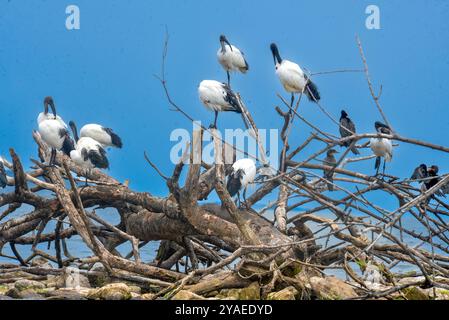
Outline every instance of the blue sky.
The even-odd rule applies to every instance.
[[[390,121],[399,134],[447,145],[446,133],[449,127],[449,113],[447,106],[449,91],[449,48],[447,35],[449,30],[449,3],[442,1],[236,1],[174,1],[52,0],[42,1],[0,0],[0,109],[0,154],[8,154],[8,147],[14,147],[28,166],[30,157],[36,157],[36,149],[30,133],[36,127],[36,116],[42,109],[43,96],[50,95],[54,97],[59,114],[67,120],[74,120],[80,125],[95,122],[112,128],[123,137],[124,149],[110,151],[110,174],[121,180],[130,179],[131,188],[165,195],[165,184],[146,163],[143,157],[144,149],[165,173],[169,174],[173,167],[169,160],[170,149],[175,144],[169,141],[170,133],[177,128],[191,129],[191,123],[180,114],[170,111],[161,86],[153,75],[160,72],[161,56],[166,25],[170,34],[167,74],[169,88],[175,101],[195,118],[209,124],[213,117],[198,101],[197,86],[202,79],[226,80],[226,76],[216,60],[219,34],[223,33],[245,53],[251,68],[249,74],[233,76],[233,88],[240,92],[260,128],[279,128],[282,124],[273,107],[279,104],[276,93],[286,96],[275,75],[269,44],[275,40],[283,57],[296,62],[313,72],[362,67],[355,41],[356,33],[361,37],[375,86],[384,85],[381,102]],[[371,99],[363,73],[318,75],[314,79],[320,89],[324,106],[338,118],[342,106],[356,123],[358,132],[373,132],[373,121],[381,119]],[[448,155],[402,144],[395,151],[394,159],[387,169],[391,174],[406,177],[420,162],[439,163],[442,172],[449,171]],[[312,104],[306,102],[301,105],[301,114],[324,130],[337,134],[339,129]],[[71,4],[79,5],[81,13],[81,29],[69,31],[65,28],[65,7]],[[365,25],[365,7],[370,4],[378,4],[381,14],[381,30],[366,30]],[[219,128],[239,128],[242,123],[236,114],[226,114],[219,117]],[[301,124],[292,132],[291,145],[296,147],[310,133],[310,129]],[[374,171],[373,162],[348,167],[370,174]]]

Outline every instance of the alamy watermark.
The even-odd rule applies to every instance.
[[[380,21],[380,8],[376,5],[370,5],[366,7],[365,12],[368,16],[365,21],[365,25],[367,29],[372,30],[378,30],[381,28]]]
[[[279,129],[259,129],[257,137],[250,130],[234,129],[225,129],[224,132],[216,130],[219,139],[221,139],[224,146],[223,158],[225,164],[231,164],[235,161],[233,155],[235,150],[236,159],[246,158],[259,159],[266,159],[269,164],[274,168],[278,167],[279,143],[278,139],[279,135]],[[208,164],[215,164],[214,140],[209,130],[204,132],[202,138],[202,156],[196,155],[182,159],[183,155],[188,147],[195,143],[192,139],[191,133],[195,130],[199,130],[202,122],[194,122],[192,131],[183,128],[179,128],[172,131],[170,135],[170,141],[175,143],[172,147],[170,153],[170,159],[173,164],[176,164],[183,160],[184,164],[190,164],[192,158],[193,164],[201,164],[201,161]]]
[[[80,10],[78,6],[73,4],[68,6],[67,5],[65,12],[68,16],[66,18],[65,25],[67,30],[79,30],[80,28]]]

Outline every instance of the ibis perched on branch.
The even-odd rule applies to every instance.
[[[231,44],[224,35],[221,35],[219,39],[221,47],[219,49],[217,53],[217,57],[219,62],[224,69],[227,73],[228,86],[230,87],[230,72],[237,71],[235,72],[240,72],[244,74],[249,70],[249,66],[245,58],[243,53],[238,48]]]
[[[273,57],[277,76],[279,77],[280,81],[284,88],[287,92],[291,93],[291,107],[292,109],[295,97],[294,94],[297,93],[305,93],[309,99],[314,102],[318,102],[320,99],[320,94],[317,87],[309,78],[303,71],[299,65],[295,63],[281,58],[277,45],[273,42],[270,47]]]
[[[356,128],[354,122],[349,118],[347,113],[343,110],[341,111],[340,124],[340,129],[339,127],[340,134],[342,138],[348,137],[354,135],[356,132]],[[352,139],[344,142],[343,144],[346,148],[350,147],[354,140]],[[360,153],[358,150],[355,145],[353,146],[352,146],[351,150],[355,155],[359,155]]]
[[[61,117],[57,116],[56,112],[56,108],[52,97],[46,97],[44,100],[44,112],[40,113],[37,120],[38,124],[38,131],[44,142],[52,148],[51,158],[49,164],[50,166],[54,165],[57,150],[60,151],[69,156],[71,151],[74,149],[74,144],[69,134],[67,126],[64,122]],[[53,114],[49,114],[49,106],[51,107]]]
[[[85,137],[89,137],[101,143],[103,147],[111,147],[122,148],[123,144],[121,138],[116,134],[114,132],[111,128],[107,128],[102,126],[98,124],[88,124],[83,126],[80,130],[80,136],[81,138]]]
[[[76,142],[75,149],[70,152],[70,156],[74,163],[85,169],[87,172],[94,168],[105,169],[109,169],[109,162],[106,155],[106,152],[100,142],[95,140],[90,137],[83,137],[79,138],[77,130],[76,125],[73,121],[70,121],[69,124],[71,128]],[[87,184],[87,174],[86,176],[86,186]]]
[[[243,198],[246,203],[246,191],[249,184],[253,183],[256,176],[257,169],[255,163],[252,159],[245,158],[236,161],[232,166],[232,169],[227,182],[227,189],[232,198],[237,194],[240,203],[240,192],[243,188]]]
[[[213,128],[217,128],[217,123],[218,113],[221,112],[232,111],[230,112],[242,113],[236,94],[232,91],[228,85],[214,80],[203,80],[200,84],[198,89],[199,97],[201,101],[207,109],[215,112],[214,124],[209,127]]]
[[[383,173],[385,175],[385,170],[386,162],[391,162],[393,155],[393,149],[391,140],[389,139],[377,137],[378,138],[370,138],[370,146],[373,152],[376,156],[375,166],[376,172],[376,177],[380,167],[381,159],[384,158]],[[375,122],[375,128],[378,133],[383,134],[392,134],[390,127],[380,122]]]

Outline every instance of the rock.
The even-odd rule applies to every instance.
[[[105,271],[105,269],[104,265],[100,262],[96,262],[90,269],[89,271],[96,271],[101,272]]]
[[[155,295],[151,293],[148,293],[141,295],[141,298],[144,300],[152,300],[154,296]]]
[[[86,300],[87,295],[89,294],[90,290],[86,288],[78,289],[66,288],[61,289],[51,290],[46,294],[47,300]]]
[[[0,301],[5,300],[14,300],[14,298],[4,295],[0,294]]]
[[[437,287],[435,291],[436,295],[435,300],[449,300],[449,290],[438,288]]]
[[[181,290],[173,296],[172,300],[207,300],[207,299],[201,296],[187,290]]]
[[[141,297],[141,295],[137,293],[133,292],[130,292],[131,296],[131,300],[142,300]]]
[[[276,292],[269,293],[267,297],[267,300],[295,300],[295,299],[298,294],[299,293],[297,289],[292,286],[290,286],[288,287],[283,289],[283,290]]]
[[[39,289],[43,289],[46,287],[45,284],[42,283],[37,281],[31,280],[21,279],[23,280],[19,280],[14,283],[14,287],[18,290],[21,291],[29,289],[33,289],[37,290]]]
[[[42,257],[38,256],[31,260],[31,266],[36,267],[38,267],[48,269],[52,269],[53,267],[50,262],[46,259]]]
[[[319,299],[328,300],[337,300],[349,298],[358,296],[353,287],[341,280],[335,277],[332,276],[328,277],[310,277],[309,281],[312,291]]]
[[[4,285],[0,285],[0,295],[4,295],[9,289],[8,287]]]
[[[409,287],[403,290],[402,291],[402,292],[407,300],[430,300],[429,295],[423,290],[417,287]]]
[[[132,298],[131,290],[126,284],[122,283],[113,283],[104,286],[100,288],[91,290],[87,297],[90,299],[113,300],[128,300]]]
[[[33,289],[26,289],[22,291],[20,291],[19,295],[21,299],[28,300],[43,300],[44,298],[43,296],[39,294]]]
[[[219,296],[218,294],[217,298],[229,298],[232,300],[260,300],[260,287],[258,283],[259,282],[252,282],[248,287],[240,289],[227,289],[221,290]]]
[[[91,288],[90,282],[87,277],[81,274],[74,269],[67,268],[63,274],[56,276],[48,275],[46,283],[47,287],[66,288]]]
[[[15,287],[13,287],[6,292],[6,296],[11,297],[9,298],[19,299],[38,300],[44,299],[43,296],[39,295],[34,289],[26,289],[20,290]]]
[[[132,293],[140,295],[141,293],[141,288],[137,286],[132,285],[128,285],[129,288],[131,292]]]

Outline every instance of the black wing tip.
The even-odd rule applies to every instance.
[[[118,148],[122,148],[123,146],[122,140],[121,139],[117,134],[113,133],[111,136],[112,142],[113,145]]]
[[[320,93],[317,86],[309,79],[306,86],[306,94],[310,101],[315,102],[319,102],[321,98]]]
[[[354,146],[351,150],[353,154],[357,155],[361,155],[360,154],[359,150],[355,147]]]
[[[70,155],[71,151],[75,150],[75,146],[73,141],[70,136],[66,133],[61,150],[64,154],[70,157]]]
[[[123,146],[123,144],[121,138],[110,128],[104,128],[103,126],[103,130],[107,132],[106,133],[110,135],[111,139],[111,141],[112,145],[118,148],[122,148]]]
[[[241,187],[241,182],[239,178],[232,175],[230,175],[228,179],[226,188],[231,197],[235,196],[237,194]]]
[[[225,102],[226,100],[230,105],[232,108],[230,111],[238,113],[242,113],[242,111],[236,95],[228,85],[224,83],[224,87],[226,92]]]
[[[100,147],[98,151],[96,150],[90,150],[88,154],[88,157],[92,163],[96,168],[103,169],[109,169],[109,162],[106,156],[106,151],[102,148]]]

